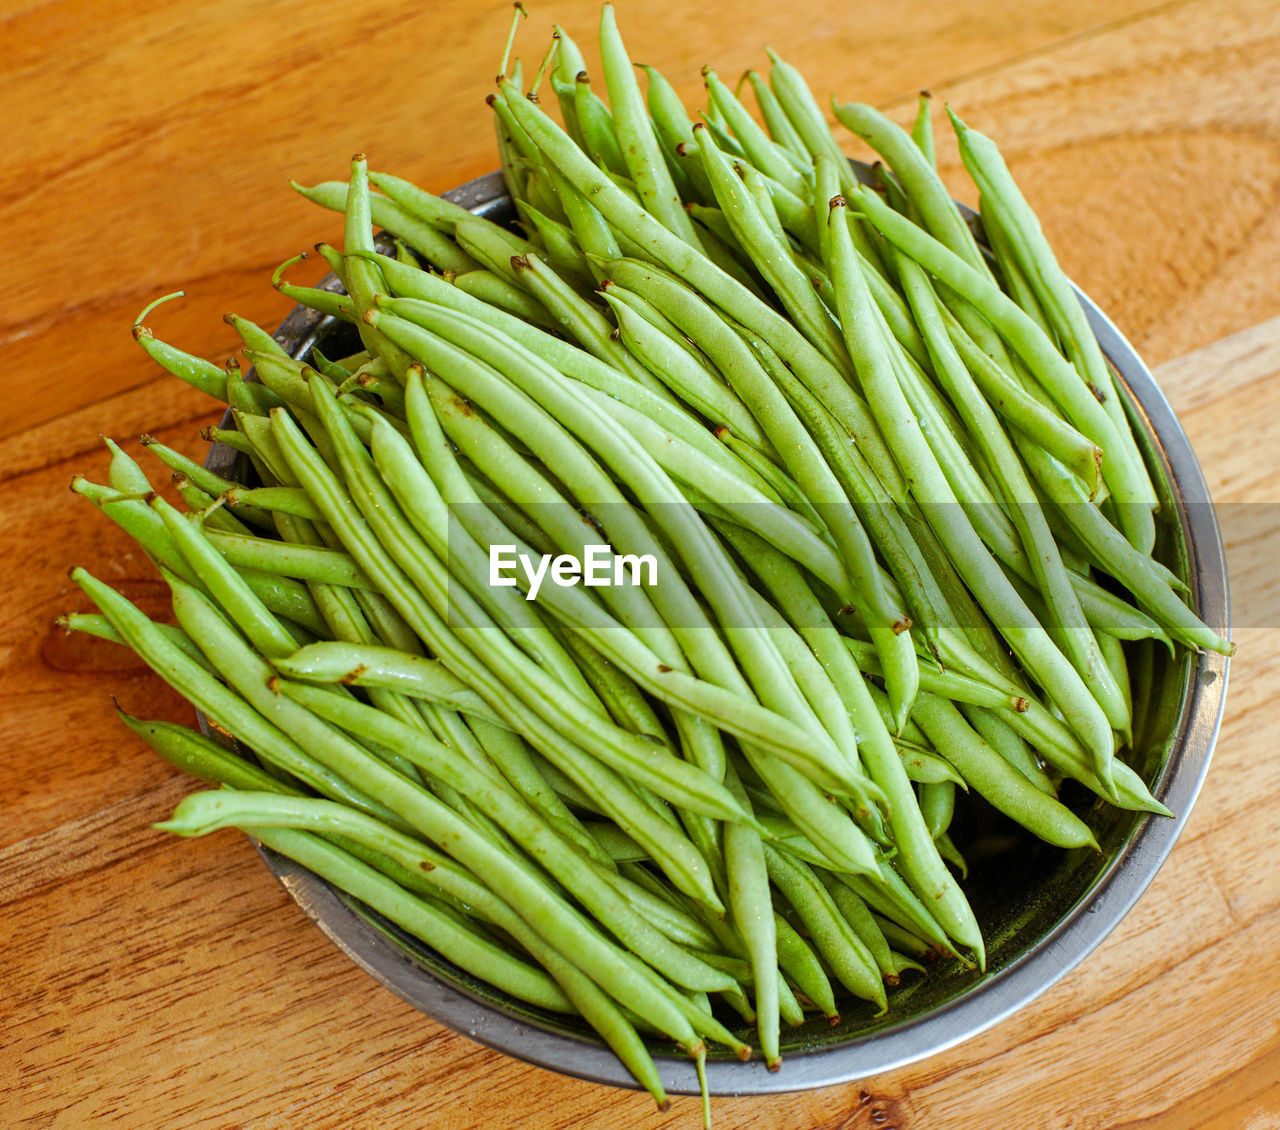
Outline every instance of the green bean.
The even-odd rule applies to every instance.
[[[139,719],[129,714],[116,705],[117,717],[171,765],[201,780],[235,789],[278,793],[293,796],[304,795],[289,783],[278,778],[257,764],[237,754],[219,742],[199,732],[172,722]]]
[[[879,916],[897,923],[930,943],[940,953],[959,956],[962,963],[972,968],[972,963],[956,953],[928,907],[918,899],[888,861],[882,861],[880,876],[881,883],[863,877],[837,874],[837,878],[860,898]]]
[[[1115,805],[1124,809],[1165,814],[1168,810],[1152,797],[1146,786],[1134,771],[1118,758],[1113,763],[1115,794],[1106,790],[1091,768],[1086,754],[1075,735],[1061,720],[1033,698],[1027,700],[1027,710],[1003,716],[1003,720],[1021,737],[1033,746],[1045,760],[1060,772],[1077,780]],[[1024,693],[1024,689],[1007,679],[1001,671],[969,649],[955,651],[961,669],[1016,696]]]
[[[369,214],[372,222],[394,234],[439,269],[462,273],[476,268],[476,262],[455,243],[429,222],[425,222],[416,214],[389,197],[376,195],[369,196]],[[339,181],[330,181],[308,188],[291,181],[295,190],[309,200],[326,208],[341,212],[347,210],[349,186]],[[469,219],[476,220],[467,212]]]
[[[943,782],[936,784],[925,784],[920,789],[920,807],[930,833],[935,841],[945,833],[949,827],[954,813],[955,795],[955,785],[951,782]]]
[[[1152,615],[1176,638],[1192,646],[1231,655],[1234,651],[1234,644],[1224,640],[1198,618],[1170,588],[1162,570],[1155,567],[1151,559],[1132,547],[1085,497],[1064,467],[1050,456],[1027,445],[1019,449],[1032,472],[1045,489],[1054,507],[1107,572],[1116,577]]]
[[[814,873],[830,895],[838,910],[871,955],[885,983],[890,986],[898,984],[897,969],[892,960],[888,943],[863,900],[830,873],[820,869],[814,869]]]
[[[1084,613],[1035,493],[1010,440],[998,426],[994,413],[978,393],[943,327],[939,304],[919,266],[899,253],[896,261],[906,293],[928,342],[933,359],[935,373],[963,417],[963,422],[986,456],[1023,548],[1024,578],[1033,580],[1048,604],[1050,626],[1056,627],[1055,640],[1073,663],[1114,729],[1124,733],[1130,728],[1129,711],[1112,674],[1102,661]]]
[[[446,783],[471,800],[512,837],[630,949],[679,985],[711,991],[731,987],[732,982],[667,940],[622,900],[575,848],[564,841],[491,767],[486,771],[460,760],[448,747],[369,706],[297,684],[280,683],[279,690],[314,713],[347,731],[374,739]]]
[[[601,871],[602,875],[635,910],[644,915],[671,940],[691,949],[700,950],[699,958],[727,973],[732,966],[735,974],[748,974],[746,970],[734,964],[737,960],[728,956],[714,933],[684,906],[678,904],[671,889],[644,868],[623,864],[615,871]]]
[[[563,474],[588,484],[578,494],[589,499],[604,489],[604,499],[622,503],[622,497],[578,447],[551,415],[539,415],[536,427],[531,412],[555,409],[558,420],[568,421],[635,482],[643,481],[652,502],[680,502],[682,497],[639,447],[543,362],[516,349],[462,319],[435,316],[433,329],[501,362],[509,377],[519,381],[526,392],[518,395],[473,365],[467,366],[458,352],[442,352],[429,336],[400,321],[393,330],[419,351],[434,351],[430,356],[451,357],[453,379],[468,374],[468,393],[481,398],[503,397],[503,413],[526,441]],[[705,527],[691,521],[686,507],[662,506],[654,514],[655,521],[680,523],[682,536],[688,535],[699,553],[717,553]],[[704,645],[710,642],[689,635],[686,627],[702,620],[687,599],[677,617],[666,617],[683,636]],[[674,579],[653,589],[654,598],[668,599],[682,584],[675,568],[663,574]],[[648,531],[638,531],[637,548],[658,549]],[[621,521],[631,512],[624,507],[608,507],[608,520]],[[722,594],[713,587],[708,599],[736,599],[736,588]],[[739,615],[725,618],[731,631],[750,620]],[[718,671],[732,672],[732,662],[725,657]],[[538,401],[527,398],[532,393],[538,394]],[[723,569],[723,557],[714,567]]]
[[[351,588],[374,589],[372,582],[361,573],[347,553],[315,546],[289,545],[274,540],[209,531],[206,537],[230,564],[239,568],[253,568],[260,571]]]
[[[982,955],[981,935],[967,902],[938,857],[922,820],[901,759],[875,709],[866,685],[840,638],[796,567],[763,542],[751,546],[751,563],[789,621],[797,627],[837,685],[841,700],[859,734],[859,753],[871,778],[888,799],[887,818],[912,887],[934,908],[953,938]]]
[[[617,287],[610,287],[601,293],[613,311],[623,344],[652,374],[716,426],[728,426],[758,449],[768,443],[752,416],[732,392],[715,378],[685,350],[674,343],[659,329],[653,326],[616,295]]]
[[[834,1025],[839,1023],[840,1018],[829,978],[822,964],[809,945],[786,919],[775,911],[772,915],[777,942],[778,963],[780,968],[813,1005]]]
[[[229,566],[210,536],[205,535],[196,523],[176,510],[161,498],[155,497],[150,504],[160,515],[169,534],[199,581],[261,652],[267,656],[290,654],[300,643],[284,628],[237,571]]]
[[[974,730],[997,752],[1007,761],[1016,768],[1043,792],[1056,796],[1057,791],[1051,779],[1025,741],[1009,725],[1002,714],[965,704],[960,706],[961,712]]]
[[[989,279],[990,275],[976,241],[926,155],[907,132],[875,108],[861,103],[837,104],[833,101],[833,110],[838,121],[853,133],[860,137],[885,159],[912,204],[918,209],[923,228],[982,277]]]
[[[1063,706],[1086,745],[1100,779],[1107,785],[1111,782],[1112,740],[1110,724],[1078,673],[1019,598],[967,521],[906,403],[893,368],[880,325],[845,232],[844,206],[831,209],[832,241],[842,325],[851,349],[859,356],[859,371],[881,426],[915,476],[914,491],[940,540],[944,539],[957,570],[986,609],[1021,662],[1051,696]]]
[[[692,416],[675,404],[666,392],[655,393],[601,361],[586,351],[461,294],[440,279],[418,272],[406,272],[395,263],[375,257],[400,299],[388,299],[381,304],[387,310],[411,321],[424,310],[423,302],[477,318],[503,331],[511,340],[536,353],[566,375],[641,411],[712,458],[732,465],[706,430]]]
[[[55,621],[58,626],[68,631],[76,631],[125,646],[131,645],[112,625],[111,621],[100,613],[67,613],[59,616]],[[212,668],[196,646],[181,629],[173,625],[154,623],[153,627],[189,658],[208,671],[212,672]]]
[[[718,267],[676,237],[634,203],[612,180],[600,173],[551,121],[533,106],[520,106],[518,113],[549,158],[585,194],[615,227],[629,231],[640,247],[738,321],[760,335],[789,363],[812,390],[840,412],[857,412],[857,400],[842,374],[785,319]],[[610,264],[611,275],[632,289],[641,289],[626,279],[619,278]]]
[[[618,30],[612,5],[603,4],[600,28],[600,46],[602,63],[613,115],[613,123],[625,168],[635,184],[646,210],[681,238],[697,248],[698,242],[693,227],[676,192],[649,119],[633,68]]]
[[[702,125],[694,127],[702,166],[716,194],[716,198],[735,236],[758,267],[799,329],[840,372],[851,372],[849,357],[829,314],[818,298],[811,283],[799,270],[778,236],[765,221],[751,195]]]
[[[496,272],[486,269],[472,271],[456,276],[452,284],[469,296],[497,307],[531,324],[547,330],[556,330],[557,323],[540,303],[526,292],[516,287]]]
[[[583,149],[600,168],[616,173],[626,175],[628,170],[616,136],[612,115],[601,100],[591,89],[589,76],[584,69],[575,74],[574,87],[574,113],[584,144]],[[513,115],[523,128],[523,123],[513,111]]]
[[[756,448],[738,438],[727,428],[717,428],[714,433],[717,439],[726,445],[741,461],[763,481],[762,492],[768,497],[771,493],[785,506],[805,518],[816,527],[822,529],[823,523],[820,516],[792,478]]]
[[[326,762],[340,765],[343,771],[391,803],[393,811],[425,835],[455,846],[464,827],[448,810],[425,791],[368,755],[363,749],[319,717],[269,688],[270,670],[221,626],[219,618],[193,588],[175,584],[175,610],[181,623],[200,624],[199,640],[205,653],[229,681],[269,717],[275,716],[303,740]],[[485,874],[497,874],[497,865],[491,852],[487,853]],[[323,693],[318,697],[326,706],[345,701],[338,696]],[[527,872],[523,880],[514,880],[527,890],[531,889]],[[415,739],[420,750],[423,736],[419,733]],[[684,1042],[677,1032],[669,1033],[679,1042]],[[488,847],[490,842],[480,834],[479,839]],[[395,720],[381,715],[389,726]],[[581,929],[574,936],[583,941]],[[498,855],[509,859],[497,848]]]
[[[541,254],[562,278],[581,295],[588,291],[591,278],[591,271],[584,253],[576,241],[571,227],[561,223],[544,214],[530,204],[519,202],[518,211],[523,225],[535,235],[541,248]]]
[[[678,790],[684,803],[719,818],[736,819],[740,814],[736,806],[709,778],[684,763],[660,757],[652,744],[637,740],[625,731],[599,723],[584,729],[570,706],[555,696],[552,682],[537,664],[522,658],[512,645],[485,630],[492,622],[465,595],[443,583],[440,566],[413,548],[413,543],[424,547],[389,496],[379,497],[372,490],[373,464],[363,465],[368,456],[354,445],[354,434],[343,435],[344,418],[338,413],[332,399],[321,393],[316,400],[331,437],[338,445],[339,456],[349,480],[361,484],[355,500],[368,502],[363,511],[371,524],[404,541],[400,561],[412,560],[415,578],[426,585],[424,592],[436,591],[449,603],[451,629],[483,652],[503,657],[495,666],[516,673],[518,695],[568,739],[582,741],[595,754],[625,767],[652,788]]]
[[[768,845],[764,849],[770,880],[784,895],[800,916],[817,949],[845,988],[856,996],[874,1002],[881,1013],[888,1007],[885,989],[870,952],[840,912],[830,895],[806,864],[790,860]]]
[[[228,511],[221,501],[213,498],[190,482],[186,476],[180,473],[174,473],[171,479],[187,509],[197,517],[205,529],[251,538],[255,536],[254,531]]]
[[[625,274],[626,285],[644,295],[703,347],[762,426],[776,451],[785,456],[788,470],[828,524],[851,582],[847,598],[857,605],[864,621],[876,631],[887,663],[896,663],[894,686],[901,702],[909,702],[912,683],[911,657],[893,646],[899,627],[907,623],[901,611],[893,609],[878,576],[870,545],[847,497],[810,436],[743,340],[699,301],[696,295],[662,272],[618,264],[610,266],[615,277]]]
[[[712,103],[724,117],[752,165],[797,196],[806,192],[804,175],[754,120],[730,90],[719,79],[714,70],[704,67],[703,78]]]
[[[779,732],[772,719],[752,708],[754,704],[710,684],[694,680],[665,664],[635,638],[619,630],[622,626],[593,611],[582,591],[576,588],[545,590],[543,601],[555,614],[568,616],[574,628],[598,643],[602,651],[650,691],[669,702],[708,715],[727,728],[759,738]],[[375,457],[394,492],[412,519],[414,502],[433,490],[429,479],[413,466],[403,449],[396,453],[394,433],[375,426]],[[822,771],[829,767],[806,756],[797,760],[812,771]],[[465,552],[455,538],[449,552],[454,555]],[[690,798],[683,803],[696,809],[699,802]],[[722,816],[722,812],[706,811],[705,815]],[[785,747],[788,754],[794,754],[791,742]]]
[[[1102,468],[1103,478],[1119,502],[1141,503],[1145,493],[1145,472],[1126,452],[1111,417],[1092,395],[1077,372],[1059,355],[1037,325],[991,281],[941,244],[883,204],[871,190],[863,188],[858,195],[858,205],[880,232],[946,285],[964,294],[1015,350],[1047,393],[1056,401],[1079,431],[1106,453]]]
[[[537,768],[529,746],[521,737],[499,722],[491,723],[478,715],[467,719],[467,725],[488,758],[517,792],[555,831],[578,847],[594,860],[611,870],[614,862],[569,810]]]
[[[646,73],[648,84],[646,100],[652,125],[673,176],[678,181],[683,177],[690,191],[685,194],[687,198],[708,202],[714,198],[703,173],[696,160],[686,160],[687,147],[693,146],[693,123],[682,101],[672,85],[656,68],[641,64],[636,65]]]
[[[512,727],[533,736],[542,751],[556,758],[565,770],[584,783],[614,819],[686,881],[698,889],[696,853],[690,855],[688,843],[672,836],[670,826],[655,820],[652,809],[639,804],[623,780],[593,758],[580,756],[574,739],[584,738],[591,751],[609,750],[607,733],[602,744],[593,730],[584,731],[567,718],[563,724],[569,728],[560,734],[539,716],[512,710],[509,693],[443,622],[427,600],[408,579],[399,563],[374,538],[344,491],[288,417],[274,413],[272,424],[293,469],[324,509],[327,518],[368,574],[379,580],[380,588],[394,599],[398,610],[456,672],[482,693],[489,705]]]
[[[514,913],[458,867],[423,846],[401,838],[392,843],[406,859],[419,859],[431,875],[441,872],[447,886],[465,891],[468,904],[478,906],[490,920],[498,922],[531,951],[564,989],[568,999],[540,985],[533,1002],[557,1011],[580,1010],[661,1102],[663,1093],[650,1064],[645,1068],[648,1057],[637,1040],[622,1038],[615,1028],[620,1015],[580,971],[564,959]],[[345,828],[354,814],[321,810],[322,802],[281,802],[277,797],[266,803],[250,794],[204,794],[210,801],[185,801],[165,828],[183,835],[204,834],[219,827],[242,826],[272,848],[298,860],[414,932],[411,924],[397,918],[398,902],[394,897],[373,898],[368,883],[347,887],[343,870],[325,866],[329,861],[314,852],[291,851],[300,836],[313,845],[321,842],[305,832],[283,832],[285,828],[307,827],[327,819]],[[527,981],[508,957],[479,963],[473,970],[478,977],[494,982],[514,977],[518,986]],[[393,831],[366,821],[351,828],[366,839],[385,846]]]
[[[950,670],[940,669],[925,664],[920,667],[920,689],[940,696],[952,701],[964,702],[996,710],[1019,711],[1026,710],[1027,700],[1019,696],[1010,695],[977,679]],[[881,665],[873,647],[861,641],[843,636],[842,642],[852,655],[859,668],[868,675],[883,676]]]
[[[1121,509],[1121,524],[1139,552],[1150,554],[1156,536],[1150,511],[1157,506],[1157,499],[1132,433],[1110,369],[1081,306],[1042,233],[1041,225],[1015,184],[1004,161],[990,139],[968,127],[948,108],[963,162],[982,193],[984,204],[999,216],[999,226],[1062,341],[1068,358],[1073,362],[1110,416],[1127,459],[1140,477],[1141,493],[1133,499],[1134,507]]]
[[[445,234],[451,235],[455,224],[461,220],[473,221],[477,218],[474,213],[442,197],[436,196],[403,179],[389,174],[369,171],[369,181],[402,209]]]
[[[273,407],[278,407],[282,402],[279,397],[258,382],[248,380],[243,373],[238,359],[232,358],[226,363],[227,385],[227,403],[232,410],[243,414],[264,415]]]
[[[103,513],[135,539],[156,563],[193,583],[196,579],[195,574],[177,548],[161,517],[144,500],[122,495],[108,488],[98,486],[77,475],[72,482],[72,490],[89,499]],[[322,632],[325,628],[313,601],[304,585],[290,579],[273,577],[247,569],[241,575],[243,581],[273,613],[289,618],[314,632]]]
[[[454,964],[523,1001],[558,1012],[574,1011],[572,1004],[548,976],[487,939],[429,897],[413,896],[371,867],[319,837],[302,832],[273,829],[259,836],[263,843],[298,862],[424,942]],[[255,825],[259,793],[209,792],[186,797],[177,807],[172,818],[156,827],[181,835],[201,834],[212,827],[236,825],[257,835],[264,830]],[[280,800],[273,796],[263,806],[268,813]]]
[[[810,159],[822,155],[829,156],[842,170],[842,183],[847,189],[852,187],[852,179],[847,160],[840,151],[812,94],[798,70],[783,60],[773,50],[767,50],[772,65],[769,78],[769,85],[793,130],[803,145]]]
[[[1089,846],[1100,851],[1092,833],[1082,821],[1053,798],[1044,793],[987,745],[971,728],[953,705],[926,692],[919,697],[914,716],[942,756],[956,766],[968,784],[1003,813],[1052,844],[1063,847]]]
[[[144,496],[151,493],[154,488],[140,466],[130,457],[109,437],[101,436],[111,454],[108,476],[109,486],[122,495],[139,495]]]
[[[459,528],[434,482],[418,462],[409,442],[375,416],[371,418],[371,452],[378,474],[425,545],[523,651],[562,685],[589,713],[604,719],[606,711],[561,643],[531,605],[517,592],[485,583],[486,555],[483,548]]]
[[[936,168],[936,158],[931,116],[932,95],[928,90],[919,92],[917,114],[911,132],[911,136],[917,147],[930,166]]]
[[[144,324],[145,319],[155,307],[168,300],[185,296],[185,292],[178,291],[151,302],[139,315],[131,327],[134,339],[148,356],[164,369],[193,387],[219,400],[227,401],[225,372],[215,364],[182,351],[155,338],[152,330]]]
[[[895,742],[901,756],[904,769],[909,780],[918,784],[936,784],[948,782],[963,785],[963,779],[951,765],[931,752],[899,737]]]
[[[809,153],[782,108],[776,96],[758,72],[753,69],[747,71],[745,77],[751,85],[760,111],[772,139],[797,170],[807,173],[812,164]]]
[[[122,638],[166,682],[257,753],[317,791],[366,811],[383,812],[383,807],[315,759],[209,672],[210,661],[195,662],[130,602],[81,568],[73,569],[71,579],[86,592]]]
[[[537,256],[518,256],[512,258],[511,265],[517,280],[551,313],[552,317],[588,351],[655,393],[664,396],[668,395],[662,383],[656,380],[639,360],[633,358],[621,344],[613,338],[613,327],[599,310],[576,294],[560,277]]]
[[[426,699],[449,709],[497,722],[498,718],[479,696],[439,661],[378,645],[360,645],[335,640],[314,642],[290,655],[272,659],[273,666],[285,677],[313,682],[336,683],[353,686],[380,687],[413,697]]]
[[[728,900],[735,924],[747,947],[754,984],[754,995],[760,1044],[767,1068],[776,1071],[780,1063],[779,1036],[780,1011],[777,972],[778,964],[777,938],[762,840],[754,830],[736,825],[726,826],[724,837],[725,865],[728,878]]]

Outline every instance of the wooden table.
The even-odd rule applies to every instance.
[[[4,569],[0,570],[0,664],[7,690],[0,740],[0,969],[0,1125],[42,1127],[657,1127],[695,1125],[691,1100],[655,1114],[646,1097],[564,1079],[499,1056],[425,1019],[356,971],[293,907],[243,840],[228,834],[183,843],[149,828],[190,788],[111,717],[110,694],[135,713],[188,720],[190,710],[119,648],[67,638],[52,625],[58,611],[87,607],[64,573],[81,562],[154,609],[160,589],[140,555],[65,487],[72,472],[106,475],[100,431],[128,441],[144,429],[199,457],[198,427],[219,415],[206,400],[153,369],[131,343],[127,327],[145,301],[181,286],[191,295],[154,316],[160,336],[217,359],[233,348],[225,308],[273,326],[288,309],[265,281],[276,263],[341,227],[287,190],[288,176],[307,182],[341,175],[352,151],[439,191],[495,166],[485,95],[508,19],[506,3],[184,3],[39,0],[5,14],[1,93],[8,159],[0,168],[0,205],[9,264],[1,327],[8,408],[0,424]],[[653,2],[620,6],[633,56],[660,66],[696,101],[698,66],[711,59],[728,79],[760,61],[765,42],[805,69],[816,90],[883,104],[905,121],[917,87],[929,86],[999,140],[1072,273],[1148,357],[1191,436],[1218,502],[1274,503],[1280,487],[1280,319],[1280,224],[1280,10],[1273,0],[971,0],[918,4]],[[1213,770],[1184,837],[1154,885],[1103,948],[1033,1006],[959,1049],[855,1086],[791,1096],[717,1101],[717,1126],[729,1128],[1046,1127],[1241,1128],[1280,1126],[1280,781],[1275,539],[1265,540],[1267,507],[1236,507],[1227,528],[1240,648]],[[590,40],[595,0],[538,5],[521,42],[528,66],[552,17]]]

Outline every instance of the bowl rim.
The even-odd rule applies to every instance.
[[[778,1072],[769,1072],[762,1061],[707,1060],[708,1090],[718,1096],[784,1093],[846,1083],[893,1070],[947,1050],[987,1030],[1044,993],[1083,961],[1119,923],[1154,879],[1184,827],[1207,772],[1224,709],[1229,660],[1215,652],[1192,655],[1188,684],[1170,751],[1152,792],[1175,814],[1170,818],[1146,816],[1076,904],[1029,951],[927,1012],[844,1042],[788,1051]],[[451,1030],[523,1061],[593,1082],[638,1090],[637,1082],[608,1047],[590,1035],[548,1029],[502,1011],[500,996],[485,1000],[413,959],[354,909],[335,889],[292,861],[257,844],[267,866],[298,906],[339,949],[380,984]],[[1187,436],[1147,366],[1116,326],[1079,288],[1074,288],[1098,341],[1117,372],[1165,470],[1185,544],[1191,600],[1201,618],[1225,639],[1230,633],[1229,587],[1223,539],[1205,479]],[[479,214],[499,207],[508,200],[500,172],[479,177],[442,195]],[[273,335],[284,347],[302,351],[327,322],[317,311],[298,306]],[[694,1063],[683,1056],[653,1052],[663,1085],[672,1094],[699,1094],[700,1086]],[[226,473],[237,455],[231,449],[214,443],[205,464]],[[867,169],[852,161],[861,176]]]

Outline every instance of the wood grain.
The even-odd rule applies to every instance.
[[[183,844],[151,830],[188,787],[111,718],[110,694],[136,713],[187,719],[189,709],[121,649],[64,637],[52,619],[83,604],[64,570],[80,562],[147,603],[159,595],[149,568],[111,526],[65,489],[73,472],[105,473],[99,431],[124,439],[145,430],[198,457],[198,428],[218,415],[201,397],[150,369],[126,332],[136,310],[155,295],[184,285],[192,297],[155,315],[160,335],[215,358],[232,350],[226,307],[272,326],[288,309],[265,283],[275,262],[339,230],[336,220],[289,194],[286,180],[334,177],[355,149],[437,191],[494,167],[485,96],[509,9],[505,3],[365,3],[357,8],[232,0],[213,5],[77,0],[0,11],[5,45],[0,110],[13,160],[0,165],[0,220],[18,254],[0,324],[9,409],[0,423],[0,663],[10,704],[0,715],[0,843],[1,1125],[40,1127],[639,1127],[647,1130],[696,1124],[691,1101],[658,1115],[644,1096],[589,1085],[516,1063],[440,1028],[359,974],[296,910],[243,841],[228,833]],[[1204,464],[1227,534],[1239,651],[1214,767],[1182,841],[1152,887],[1103,948],[1035,1005],[956,1050],[857,1086],[715,1104],[721,1130],[1052,1127],[1164,1130],[1280,1126],[1280,961],[1274,941],[1280,922],[1280,758],[1277,525],[1268,503],[1280,502],[1280,104],[1280,10],[1261,0],[898,3],[785,5],[781,3],[619,4],[633,54],[664,69],[696,101],[698,66],[710,58],[726,78],[759,61],[764,42],[804,68],[816,90],[879,103],[906,121],[916,89],[928,85],[1000,142],[1068,269],[1151,359]],[[590,40],[595,0],[536,7],[521,49],[536,55],[551,17]],[[946,145],[943,167],[958,196],[971,200]]]

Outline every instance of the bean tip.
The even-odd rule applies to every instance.
[[[266,682],[266,686],[271,693],[278,695],[281,691],[281,680],[278,675],[274,674],[269,676]]]
[[[777,1057],[766,1061],[766,1067],[769,1072],[774,1073],[778,1072],[782,1065],[781,1057]]]
[[[919,92],[919,98],[927,100],[932,100],[933,96],[929,89],[924,89]]]
[[[591,84],[588,72],[584,69],[579,71],[575,76],[575,82],[587,85]]]
[[[496,104],[497,98],[497,94],[491,93],[485,97],[485,104],[492,107]],[[499,81],[501,81],[501,76],[499,76]]]

